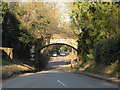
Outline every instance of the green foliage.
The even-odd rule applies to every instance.
[[[44,54],[41,53],[37,54],[35,58],[36,60],[34,63],[35,68],[38,69],[45,69],[48,63],[49,57],[48,57]]]
[[[70,52],[72,50],[71,47],[69,47],[65,45],[61,45],[60,50],[65,52],[69,50]]]
[[[2,65],[11,65],[12,63],[11,62],[7,60],[2,58]]]
[[[24,58],[22,57],[26,58],[30,57],[29,52],[30,47],[31,47],[35,40],[35,39],[32,34],[27,31],[28,30],[22,29],[20,27],[20,23],[16,17],[12,12],[8,11],[7,11],[4,16],[4,18],[3,16],[4,22],[2,22],[2,46],[5,47],[10,47],[14,48],[14,57],[20,56],[18,57],[22,58]]]
[[[58,19],[57,14],[58,13],[54,14],[56,11],[56,7],[54,6],[53,8],[52,5],[46,3],[40,2],[31,2],[23,3],[17,2],[17,4],[13,2],[11,3],[10,4],[10,9],[11,7],[10,11],[14,13],[19,21],[20,23],[20,28],[22,29],[26,29],[29,33],[33,35],[34,37],[39,38],[47,33],[50,33],[51,31],[51,30],[55,29],[58,23],[57,21]],[[56,17],[54,16],[55,14],[56,16]]]
[[[4,13],[3,20],[4,18],[4,22],[2,22],[3,27],[2,28],[2,40],[3,38],[2,46],[5,47],[12,47],[13,49],[13,57],[14,59],[18,59],[19,62],[25,63],[29,65],[33,64],[36,67],[44,68],[47,64],[46,57],[38,54],[39,56],[37,64],[35,61],[35,65],[34,64],[34,63],[29,61],[29,59],[31,58],[30,51],[30,47],[31,49],[32,45],[35,45],[35,51],[36,53],[38,49],[44,45],[44,40],[41,33],[41,27],[46,26],[50,23],[50,19],[49,21],[48,16],[45,15],[46,12],[42,11],[44,8],[44,6],[40,13],[38,6],[40,4],[33,4],[32,8],[31,5],[27,6],[23,4],[22,3],[20,7],[18,2],[14,3],[10,3],[9,6],[9,10]],[[32,15],[29,14],[31,14],[31,10],[36,10],[36,14],[32,13]],[[14,69],[13,71],[10,71],[10,73],[13,73]],[[37,8],[35,8],[36,6],[34,5],[37,5]],[[8,64],[7,62],[3,62],[3,63],[7,63]],[[45,32],[45,30],[42,31]],[[19,74],[19,69],[18,72]],[[21,69],[20,71],[22,71]]]
[[[8,3],[2,2],[0,4],[0,9],[3,11],[0,11],[2,14],[5,14],[8,9],[7,4]]]
[[[34,39],[33,35],[32,35],[26,30],[21,29],[20,27],[20,23],[17,19],[15,15],[10,12],[7,12],[4,17],[4,21],[2,27],[2,40],[3,38],[2,46],[7,47],[11,47],[16,48],[14,47],[23,46],[21,47],[25,46],[23,47],[29,46],[29,48],[34,41]]]
[[[3,14],[1,15],[0,16],[0,25],[3,21],[4,22],[3,16],[4,18],[4,16],[8,10],[7,3],[3,2],[0,1],[0,14]]]
[[[119,57],[120,53],[120,46],[119,48],[120,44],[120,36],[116,36],[118,37],[109,38],[104,40],[99,41],[95,46],[95,53],[94,51],[95,55],[94,54],[95,59],[94,59],[96,63],[97,64],[102,64],[109,65],[114,62],[120,59],[120,55]]]
[[[118,26],[119,19],[118,21],[119,5],[119,3],[109,2],[75,2],[73,3],[72,4],[72,13],[70,15],[72,23],[71,27],[79,32],[78,36],[79,36],[78,44],[78,48],[81,54],[81,58],[84,64],[87,60],[92,60],[94,59],[93,54],[94,46],[99,40],[109,38],[107,37],[112,37],[116,36],[120,34]]]
[[[17,23],[19,23],[15,17],[14,15],[9,12],[7,12],[4,17],[4,22],[2,24],[2,39],[4,39],[2,43],[3,46],[15,47],[16,46],[18,42],[19,28],[19,24]]]
[[[34,42],[35,42],[35,38],[29,33],[28,34],[27,30],[20,30],[21,32],[19,34],[19,38],[18,38],[21,44],[22,43],[25,45],[23,46],[27,46],[31,47]]]

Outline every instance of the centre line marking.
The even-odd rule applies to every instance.
[[[67,85],[66,85],[59,80],[56,80],[64,86],[67,87]]]

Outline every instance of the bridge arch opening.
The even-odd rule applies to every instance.
[[[78,64],[77,65],[78,59],[78,57],[77,56],[79,52],[78,49],[77,49],[74,47],[68,44],[62,43],[54,43],[46,45],[38,50],[40,51],[38,52],[45,53],[47,49],[48,51],[46,55],[48,55],[49,58],[50,56],[50,61],[47,62],[50,63],[54,63],[52,62],[56,63],[58,64],[57,65],[53,65],[53,67],[58,65],[58,68],[60,64],[61,67],[62,66],[66,65],[67,66],[68,64],[69,68],[76,68]],[[65,47],[67,46],[67,49],[68,50],[64,51],[60,50],[60,49],[59,46],[62,47],[62,46]],[[54,49],[50,49],[49,51],[49,46],[57,47],[59,48],[56,48],[58,50],[54,50],[55,48]],[[61,55],[61,54],[63,51],[64,55]],[[65,62],[63,63],[58,63],[59,62]],[[59,53],[59,50],[61,51]],[[69,47],[70,49],[68,49]],[[67,51],[69,50],[69,52]],[[56,52],[56,56],[55,54]],[[64,64],[65,63],[67,64]],[[63,68],[64,70],[64,67]]]
[[[59,63],[59,58],[61,59],[62,61],[62,58],[64,59],[63,62],[65,62],[70,65],[70,63],[73,68],[72,61],[73,61],[77,59],[77,55],[79,51],[74,47],[68,44],[62,43],[54,43],[46,45],[41,48],[39,48],[38,53],[38,58],[39,56],[41,54],[42,54],[46,56],[47,54],[49,59],[47,60],[43,59],[40,61],[41,66],[42,64],[41,63],[43,63],[44,65],[44,62],[46,67],[48,64],[49,63],[52,61],[51,58],[53,59],[53,58],[51,57],[55,57],[53,56],[55,52],[56,53],[57,53],[57,57],[56,56],[54,59],[56,59],[57,63],[58,61]],[[65,52],[61,50],[60,52],[62,52],[66,55],[62,55],[59,53],[56,52],[58,51],[54,51],[54,49],[49,49],[50,46],[54,47],[65,46],[66,46],[72,49],[71,50],[70,52]],[[38,63],[40,59],[40,58],[37,59]],[[58,56],[66,56],[64,57],[60,57]],[[57,50],[60,50],[58,47]],[[52,52],[49,51],[53,50]],[[68,48],[67,50],[69,50]],[[57,60],[56,58],[57,58],[58,58]],[[47,51],[49,52],[46,52]]]

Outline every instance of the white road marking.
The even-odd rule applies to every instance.
[[[66,85],[59,80],[56,80],[64,86],[67,87],[67,85]]]

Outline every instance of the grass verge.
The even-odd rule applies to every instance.
[[[102,64],[100,65],[96,65],[93,61],[91,64],[91,62],[84,64],[80,65],[78,70],[77,68],[76,71],[81,71],[88,72],[101,75],[105,75],[112,78],[116,78],[120,79],[120,62],[116,61],[115,63],[111,63],[111,65],[107,65],[107,66]]]
[[[0,67],[1,72],[2,70],[2,76],[1,77],[3,80],[9,78],[14,75],[19,74],[21,74],[29,72],[34,72],[36,69],[34,67],[30,67],[30,66],[24,64],[22,65],[13,64],[11,65],[2,65],[4,66]]]
[[[2,76],[1,74],[0,78],[4,79],[3,80],[11,77],[12,76],[19,74],[28,73],[32,73],[37,72],[43,70],[46,66],[49,59],[50,58],[43,56],[42,54],[40,55],[39,56],[38,60],[35,61],[37,62],[31,62],[27,60],[23,59],[15,60],[8,60],[3,58],[1,59],[2,61],[2,65],[0,67],[0,71],[2,71]]]

